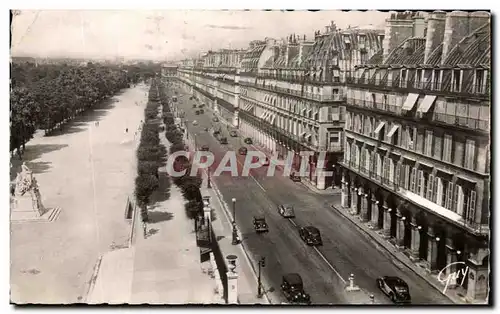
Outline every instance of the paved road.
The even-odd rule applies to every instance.
[[[11,298],[12,302],[47,303],[68,303],[81,301],[86,292],[87,284],[99,255],[107,251],[128,244],[129,224],[124,218],[124,212],[127,196],[132,195],[134,180],[136,173],[134,133],[143,117],[148,87],[143,84],[133,88],[124,90],[101,108],[88,112],[68,125],[65,132],[59,135],[35,138],[27,144],[24,159],[33,171],[39,183],[44,205],[48,207],[61,207],[60,218],[50,223],[24,223],[11,225]],[[99,120],[99,127],[94,122]]]
[[[286,272],[297,272],[302,275],[306,289],[311,295],[312,303],[346,303],[343,280],[347,280],[351,273],[355,275],[357,285],[373,293],[378,303],[390,303],[387,297],[380,292],[375,284],[375,278],[385,275],[396,275],[404,279],[409,285],[414,304],[438,304],[451,303],[448,299],[407,268],[396,261],[386,252],[381,249],[354,225],[331,208],[329,204],[339,201],[339,196],[320,195],[312,192],[300,183],[294,183],[279,172],[273,177],[266,177],[267,168],[263,167],[252,172],[252,177],[230,177],[227,173],[214,179],[228,205],[233,197],[237,198],[236,219],[243,236],[246,246],[255,257],[265,256],[268,263],[263,273],[275,289],[279,289],[282,274]],[[244,145],[241,138],[232,138],[228,136],[229,145],[221,145],[208,133],[202,130],[206,127],[217,127],[218,123],[212,121],[213,113],[207,110],[204,115],[194,115],[193,102],[188,96],[181,96],[179,100],[179,107],[185,110],[187,121],[197,120],[199,124],[195,126],[188,122],[189,133],[196,133],[198,147],[207,143],[218,161],[227,150],[235,150]],[[317,250],[305,245],[298,235],[297,226],[314,225],[321,231],[324,245]],[[268,234],[258,235],[253,231],[252,217],[258,214],[265,214],[270,230]],[[293,204],[296,208],[296,217],[293,222],[280,216],[276,209],[278,204]],[[243,163],[243,157],[238,156],[239,163]],[[226,130],[225,124],[220,123],[222,130]],[[246,145],[250,151],[254,147]]]

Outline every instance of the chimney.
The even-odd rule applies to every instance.
[[[295,44],[292,44],[287,46],[285,56],[286,61],[286,65],[289,65],[290,61],[299,53],[299,46]]]
[[[461,11],[454,11],[447,14],[446,19],[443,43],[443,49],[441,59],[441,63],[445,62],[446,59],[453,48],[465,37],[472,33],[481,26],[489,22],[491,16],[486,12],[474,12],[470,13]]]
[[[386,20],[385,34],[383,44],[383,59],[385,63],[390,53],[402,43],[405,39],[412,37],[413,33],[413,21],[412,19],[415,13],[409,12],[400,13],[392,14],[390,18]]]
[[[299,64],[301,64],[304,60],[305,56],[307,56],[312,48],[314,44],[315,43],[303,41],[305,42],[300,43],[298,51],[299,59]]]
[[[425,47],[424,60],[424,64],[426,64],[432,52],[443,42],[445,26],[445,20],[446,16],[445,12],[439,11],[431,13],[428,19],[427,26],[426,42]]]
[[[423,16],[419,14],[413,18],[413,37],[424,38],[424,34],[426,25],[425,24],[425,20]]]

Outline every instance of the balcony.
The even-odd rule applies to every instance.
[[[433,119],[436,121],[442,122],[453,125],[477,130],[488,131],[490,130],[490,120],[484,120],[467,117],[460,116],[433,112]]]

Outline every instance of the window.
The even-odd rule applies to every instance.
[[[417,170],[416,168],[412,168],[411,170],[410,181],[410,191],[414,193],[416,192],[416,188],[417,174]]]
[[[433,139],[434,137],[434,148],[433,157],[436,159],[441,160],[442,154],[442,138],[438,135],[434,134]]]
[[[475,219],[476,203],[477,199],[476,201],[477,194],[476,196],[476,191],[472,190],[471,190],[469,198],[467,204],[468,204],[468,208],[466,214],[466,220],[470,222],[473,222]]]
[[[453,194],[452,202],[450,210],[451,210],[456,213],[458,213],[458,205],[459,201],[460,193],[461,190],[459,185],[455,185],[454,187]]]
[[[477,69],[475,73],[475,78],[474,91],[477,93],[484,93],[484,88],[485,74],[486,72],[482,69]]]
[[[433,132],[431,131],[426,131],[425,146],[425,148],[424,153],[429,156],[432,156],[432,152],[433,136]]]
[[[372,152],[371,152],[367,150],[367,155],[366,162],[364,166],[364,167],[368,172],[371,171],[372,159],[372,154],[373,156]]]
[[[377,176],[379,176],[380,178],[382,171],[382,156],[379,154],[377,154],[377,163],[376,172]]]
[[[422,170],[418,170],[417,188],[416,193],[417,194],[421,196],[424,196],[425,184],[424,172]]]
[[[433,201],[434,193],[435,193],[434,188],[434,176],[431,174],[430,173],[428,177],[427,188],[427,193],[426,198],[431,201]]]
[[[447,184],[445,200],[445,208],[452,210],[453,192],[453,187],[454,187],[452,182],[448,182]]]
[[[407,127],[407,148],[410,150],[414,150],[415,148],[415,143],[416,132],[416,128],[412,127]]]
[[[410,165],[406,164],[405,166],[404,164],[404,173],[402,177],[401,178],[402,184],[404,188],[404,189],[408,190],[409,189],[410,177],[411,172],[410,171]]]
[[[440,70],[435,70],[433,71],[432,80],[432,89],[435,90],[439,90],[440,88]]]
[[[449,135],[445,134],[444,136],[443,155],[443,161],[450,163],[451,162],[452,150],[452,135]]]
[[[396,166],[396,168],[394,180],[395,184],[398,185],[400,184],[401,172],[402,164],[400,163],[399,162]]]
[[[461,90],[461,70],[453,70],[452,75],[452,91],[456,92],[460,92]]]
[[[465,157],[465,168],[472,170],[475,170],[475,151],[476,147],[475,142],[474,140],[468,140],[470,139],[466,140]]]
[[[394,181],[395,173],[395,169],[394,160],[390,158],[388,158],[389,166],[389,176],[388,174],[387,180],[391,182],[392,184]]]
[[[439,205],[441,204],[437,202],[440,201],[439,197],[441,196],[442,192],[442,185],[441,187],[441,191],[439,191],[439,186],[441,183],[440,178],[437,177],[437,175],[434,179],[432,192],[430,200],[433,202],[438,204]]]
[[[364,148],[362,148],[361,155],[360,163],[361,171],[363,172],[367,172],[365,171],[366,155],[366,149]]]
[[[385,181],[389,179],[390,177],[390,170],[389,159],[388,157],[384,157],[383,170],[383,180]]]
[[[346,140],[346,145],[345,156],[345,160],[349,163],[351,159],[350,156],[351,158],[351,147],[350,143]]]

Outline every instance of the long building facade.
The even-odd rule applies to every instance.
[[[322,32],[316,30],[314,38],[292,35],[282,41],[269,38],[251,41],[247,50],[223,50],[218,53],[210,52],[199,59],[182,61],[177,70],[178,81],[204,103],[231,118],[233,126],[280,156],[295,152],[294,168],[300,164],[300,151],[312,151],[316,154],[309,158],[310,182],[320,189],[341,185],[341,206],[380,232],[413,260],[433,274],[451,264],[443,275],[458,273],[459,277],[452,280],[449,288],[462,286],[469,301],[487,298],[489,279],[490,147],[490,119],[491,35],[490,14],[486,12],[436,12],[424,15],[418,12],[392,13],[384,29],[360,28],[338,29],[333,22]],[[317,154],[327,151],[327,161],[323,169],[318,169]],[[333,171],[334,177],[324,177],[321,170]]]

